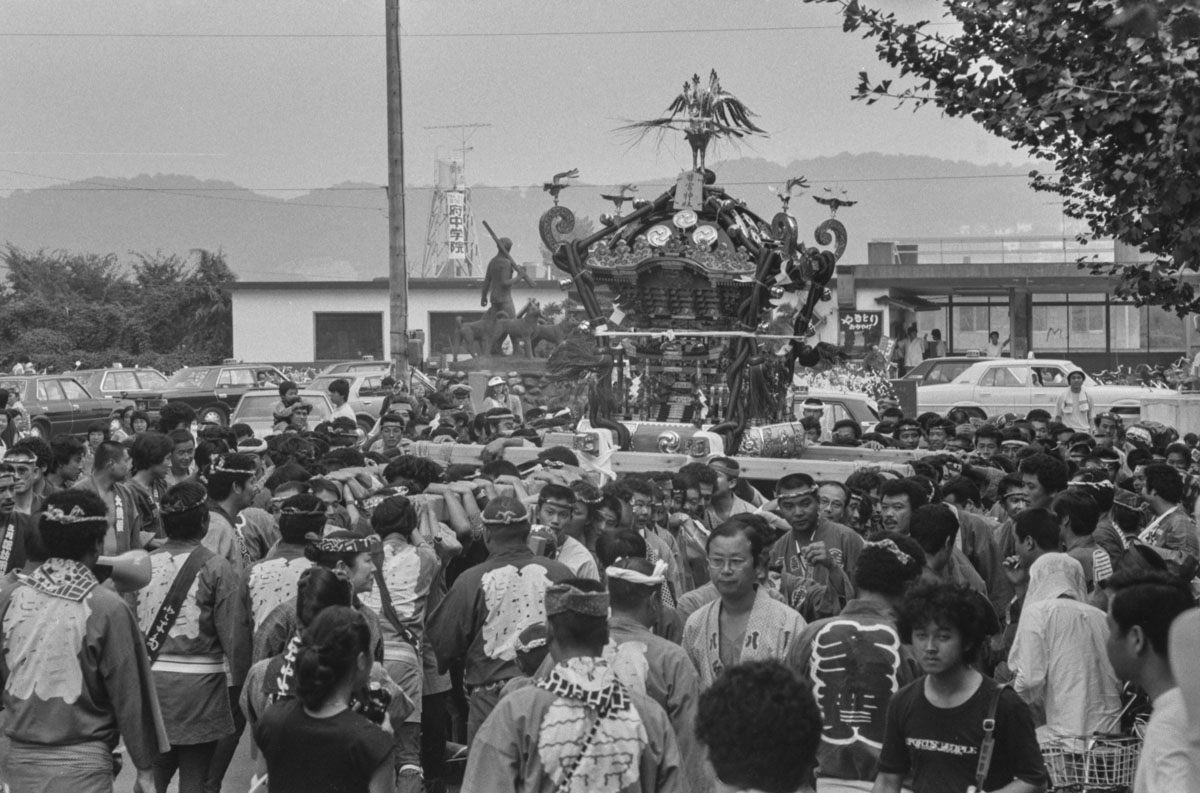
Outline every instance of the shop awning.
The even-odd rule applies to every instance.
[[[885,295],[876,298],[877,304],[896,307],[915,312],[931,312],[941,310],[944,306],[929,301],[916,295],[905,293],[899,293],[891,295]]]

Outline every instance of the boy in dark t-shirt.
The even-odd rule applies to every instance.
[[[1011,689],[1003,689],[972,667],[987,640],[982,604],[964,588],[953,584],[922,584],[910,592],[901,605],[899,624],[902,639],[909,642],[925,676],[902,688],[889,702],[883,743],[874,793],[898,793],[907,778],[914,793],[963,793],[975,786],[980,748],[985,737],[984,722],[997,695],[992,762],[981,791],[1012,793],[1041,793],[1048,781],[1029,708]]]

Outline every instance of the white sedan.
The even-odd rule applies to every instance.
[[[273,433],[273,407],[280,399],[277,388],[247,391],[241,398],[230,419],[230,425],[244,423],[250,426],[257,438],[265,438]],[[316,427],[320,423],[327,420],[333,411],[333,407],[325,391],[299,390],[300,399],[311,406],[308,422],[309,429]]]
[[[1067,389],[1067,374],[1080,368],[1066,360],[1034,359],[983,359],[965,369],[949,383],[917,387],[918,410],[943,414],[955,407],[978,407],[990,416],[1012,412],[1022,415],[1035,408],[1047,409],[1053,416],[1057,397]],[[1110,411],[1122,417],[1127,427],[1140,419],[1142,399],[1155,392],[1150,388],[1139,386],[1102,385],[1085,375],[1084,388],[1091,397],[1095,412]]]

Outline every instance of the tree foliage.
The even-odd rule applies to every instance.
[[[7,285],[0,289],[0,350],[6,359],[28,356],[40,367],[62,370],[74,369],[77,361],[84,368],[121,364],[151,366],[168,371],[187,365],[216,362],[232,354],[232,314],[229,287],[236,279],[221,253],[195,249],[187,258],[173,254],[134,254],[130,264],[122,264],[116,256],[39,251],[32,254],[9,244],[0,255],[8,270]]]
[[[874,40],[879,59],[898,70],[901,84],[860,73],[854,97],[870,104],[889,97],[918,108],[931,103],[950,116],[969,118],[1037,158],[1053,163],[1054,173],[1031,172],[1032,187],[1061,196],[1066,215],[1084,221],[1094,237],[1113,237],[1154,258],[1138,263],[1080,262],[1098,275],[1114,276],[1119,294],[1184,313],[1200,311],[1200,297],[1181,274],[1200,269],[1200,113],[1200,5],[1194,0],[1163,0],[1133,3],[1116,0],[945,0],[948,18],[962,28],[957,35],[944,35],[928,22],[908,23],[854,0],[805,0],[840,4],[845,29]]]

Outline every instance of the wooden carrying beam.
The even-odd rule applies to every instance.
[[[874,468],[893,471],[902,476],[911,476],[913,472],[907,462],[920,453],[894,451],[874,452],[855,448],[814,447],[806,451],[803,459],[736,457],[744,479],[774,482],[790,473],[805,473],[819,480],[844,481],[852,472],[866,468]],[[705,462],[705,458],[694,458],[686,454],[677,454],[616,451],[609,460],[614,474],[674,471],[691,462]],[[482,466],[481,453],[484,447],[476,444],[440,443],[420,441],[413,444],[411,453],[443,465],[458,464]],[[531,446],[505,449],[503,458],[518,465],[535,460],[540,449]],[[585,453],[576,451],[581,458]]]

